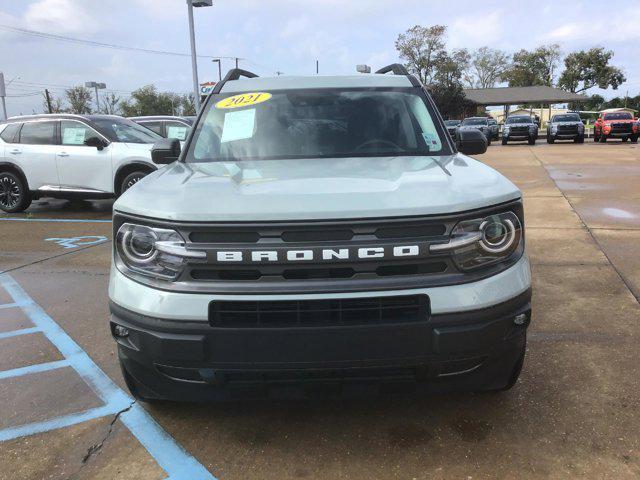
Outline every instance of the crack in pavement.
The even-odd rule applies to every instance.
[[[7,270],[0,270],[0,274],[8,273],[34,265],[45,262],[50,260],[84,251],[85,250],[109,244],[109,240],[98,244],[85,246],[86,247],[79,247],[73,250],[54,255],[21,265],[6,269]]]
[[[99,453],[105,443],[111,435],[115,424],[121,415],[129,411],[134,405],[136,402],[134,399],[129,406],[117,412],[114,416],[113,420],[110,422],[108,430],[106,434],[102,440],[98,443],[92,445],[87,449],[87,453],[85,455],[82,459],[82,465],[84,466],[89,460],[93,456]]]

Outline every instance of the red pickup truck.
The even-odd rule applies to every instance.
[[[621,138],[624,143],[631,138],[631,143],[636,143],[638,139],[638,120],[629,112],[620,111],[618,112],[613,112],[601,113],[594,125],[594,142],[606,142],[608,138]]]

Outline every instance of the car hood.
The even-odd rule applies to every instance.
[[[489,128],[489,126],[487,125],[466,125],[462,126],[457,127],[462,130],[478,129]]]
[[[458,154],[438,157],[419,156],[348,158],[191,163],[176,162],[147,176],[119,198],[114,205],[115,211],[148,217],[180,221],[257,221],[362,218],[440,214],[470,210],[520,198],[521,193],[510,181],[491,168],[467,156]]]
[[[536,124],[526,123],[511,123],[504,126],[507,127],[537,127],[537,125]]]

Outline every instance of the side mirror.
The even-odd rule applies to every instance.
[[[476,129],[471,129],[467,130],[458,130],[457,148],[462,153],[468,155],[476,155],[485,153],[487,149],[487,140],[484,134],[480,131]]]
[[[94,147],[98,149],[99,150],[103,150],[107,145],[107,144],[104,140],[99,137],[95,136],[92,136],[85,140],[84,144],[87,146]]]
[[[181,151],[181,145],[179,139],[170,139],[169,138],[160,140],[153,145],[151,152],[151,157],[154,164],[169,164],[175,161],[179,158]]]

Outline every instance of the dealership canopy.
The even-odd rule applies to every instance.
[[[585,101],[589,98],[587,96],[565,91],[560,89],[546,86],[531,86],[529,87],[506,87],[479,89],[468,89],[464,90],[466,98],[473,103],[484,106],[497,105],[543,104],[550,104]]]

